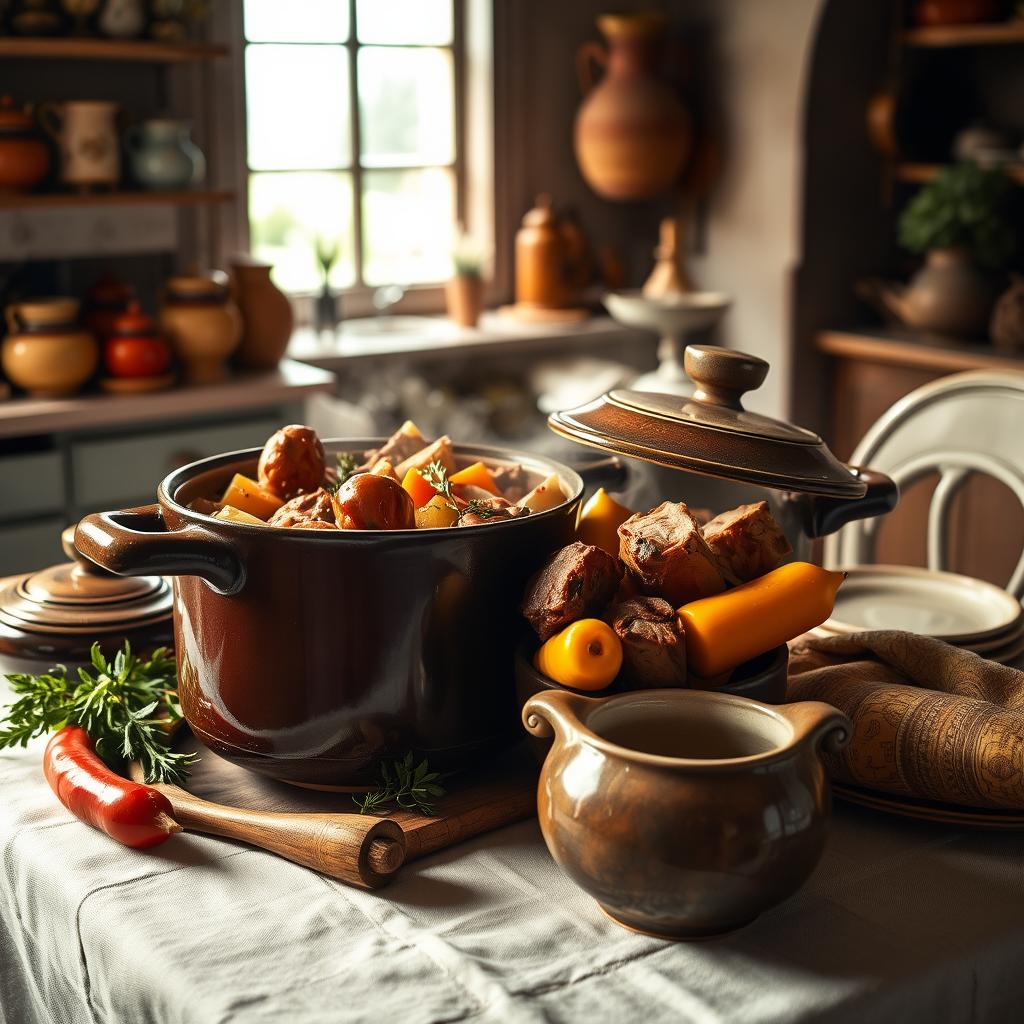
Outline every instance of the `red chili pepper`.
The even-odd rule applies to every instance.
[[[182,828],[173,818],[173,807],[165,796],[153,788],[126,780],[109,769],[95,752],[94,744],[86,731],[78,726],[68,726],[55,733],[48,743],[44,755],[44,772],[49,785],[63,805],[77,817],[127,846],[141,849],[157,845]]]

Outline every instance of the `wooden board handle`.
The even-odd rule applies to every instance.
[[[403,831],[396,821],[351,813],[288,813],[255,811],[221,805],[195,796],[175,785],[150,784],[172,802],[175,819],[186,829],[238,840],[262,848],[347,883],[369,889],[379,888],[391,880],[405,861],[406,841]],[[133,779],[142,782],[138,764],[130,768]]]

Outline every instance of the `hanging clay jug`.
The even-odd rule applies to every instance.
[[[676,94],[657,77],[656,70],[668,19],[651,12],[629,15],[602,15],[596,22],[607,40],[607,50],[595,41],[584,43],[577,54],[578,73],[586,98],[577,115],[575,126],[575,149],[580,171],[591,188],[604,198],[616,200],[644,199],[659,195],[678,181],[690,154],[692,140],[691,119]],[[595,87],[593,73],[593,63],[605,69],[604,77]]]
[[[272,266],[246,257],[238,257],[231,264],[232,289],[235,302],[242,316],[243,326],[242,340],[235,354],[239,365],[252,368],[271,368],[277,365],[287,349],[294,325],[294,317],[289,298],[271,281]]]

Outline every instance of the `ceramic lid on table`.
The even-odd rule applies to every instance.
[[[847,499],[863,498],[868,485],[835,457],[819,436],[808,430],[743,409],[741,395],[762,385],[769,365],[758,357],[714,346],[690,345],[685,352],[685,369],[698,387],[693,398],[617,389],[583,406],[549,416],[549,425],[555,432],[577,442],[668,467],[780,489]]]
[[[1009,646],[1024,623],[1024,609],[1014,596],[993,584],[960,574],[903,566],[871,565],[847,569],[848,577],[837,594],[832,617],[822,624],[823,633],[847,634],[865,630],[896,629],[934,637],[966,648],[996,637]]]
[[[62,544],[71,561],[9,580],[0,587],[0,651],[24,657],[58,656],[70,659],[86,658],[93,642],[107,638],[130,639],[136,647],[167,643],[170,637],[172,595],[170,585],[160,576],[122,577],[107,573],[75,552],[73,545],[74,526],[62,532]]]

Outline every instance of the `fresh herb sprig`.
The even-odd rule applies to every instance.
[[[0,723],[0,747],[25,746],[34,738],[69,725],[81,726],[90,735],[100,756],[108,762],[139,760],[146,782],[182,783],[199,755],[176,753],[169,746],[169,728],[182,717],[175,689],[175,661],[164,648],[156,649],[147,660],[132,654],[128,641],[110,662],[95,642],[91,649],[91,669],[79,668],[74,676],[61,664],[42,674],[13,674],[6,676],[17,697]]]
[[[455,499],[445,466],[439,460],[429,463],[426,468],[418,470],[420,475],[436,492],[444,497],[447,507],[456,513],[459,520],[468,515],[473,514],[485,519],[499,514],[498,510],[476,499],[472,499],[461,505]]]
[[[432,800],[445,794],[446,790],[440,785],[441,774],[431,771],[425,759],[415,766],[413,755],[410,751],[402,761],[382,762],[380,769],[380,783],[378,789],[361,796],[352,796],[361,814],[383,813],[396,805],[400,809],[417,811],[424,816],[433,817],[436,813]]]
[[[336,454],[337,476],[337,482],[338,486],[346,482],[356,471],[360,465],[360,461],[354,453],[346,452],[342,452]]]

